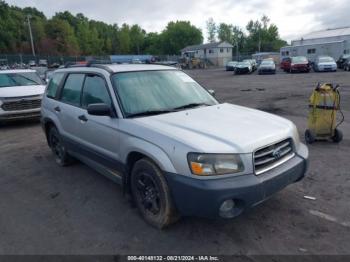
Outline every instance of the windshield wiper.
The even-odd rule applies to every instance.
[[[192,103],[188,104],[174,108],[174,110],[186,109],[191,108],[202,106],[210,106],[210,104],[204,103]]]
[[[143,116],[149,116],[161,114],[167,113],[174,112],[174,110],[148,110],[150,111],[138,112],[140,113],[129,114],[127,117],[129,118]]]
[[[33,85],[40,85],[40,83],[36,82],[36,81],[25,76],[20,74],[16,74],[16,76],[19,76],[33,83],[35,84]],[[16,81],[14,77],[10,76],[9,76],[16,84],[20,85],[20,83]]]

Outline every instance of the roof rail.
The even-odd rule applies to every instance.
[[[109,72],[109,73],[113,73],[113,72],[110,68],[105,65],[108,64],[112,64],[112,62],[108,60],[90,60],[92,61],[87,61],[85,64],[83,63],[67,62],[64,66],[64,68],[81,67],[93,67],[103,69]]]

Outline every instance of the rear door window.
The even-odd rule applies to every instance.
[[[76,106],[80,106],[80,97],[85,75],[83,74],[71,74],[67,77],[61,96],[61,101]]]

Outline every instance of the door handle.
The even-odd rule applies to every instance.
[[[88,120],[85,115],[81,115],[77,118],[83,122],[87,122]]]
[[[59,108],[58,106],[53,109],[57,112],[61,112],[60,106]]]

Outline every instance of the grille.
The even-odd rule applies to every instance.
[[[263,148],[258,150],[254,154],[254,158],[255,174],[259,175],[260,174],[269,170],[281,164],[286,160],[294,156],[292,141],[291,139],[287,139],[272,145]]]
[[[2,109],[5,111],[11,111],[26,110],[40,108],[41,104],[41,99],[18,99],[20,100],[10,101],[5,101],[2,106]]]

